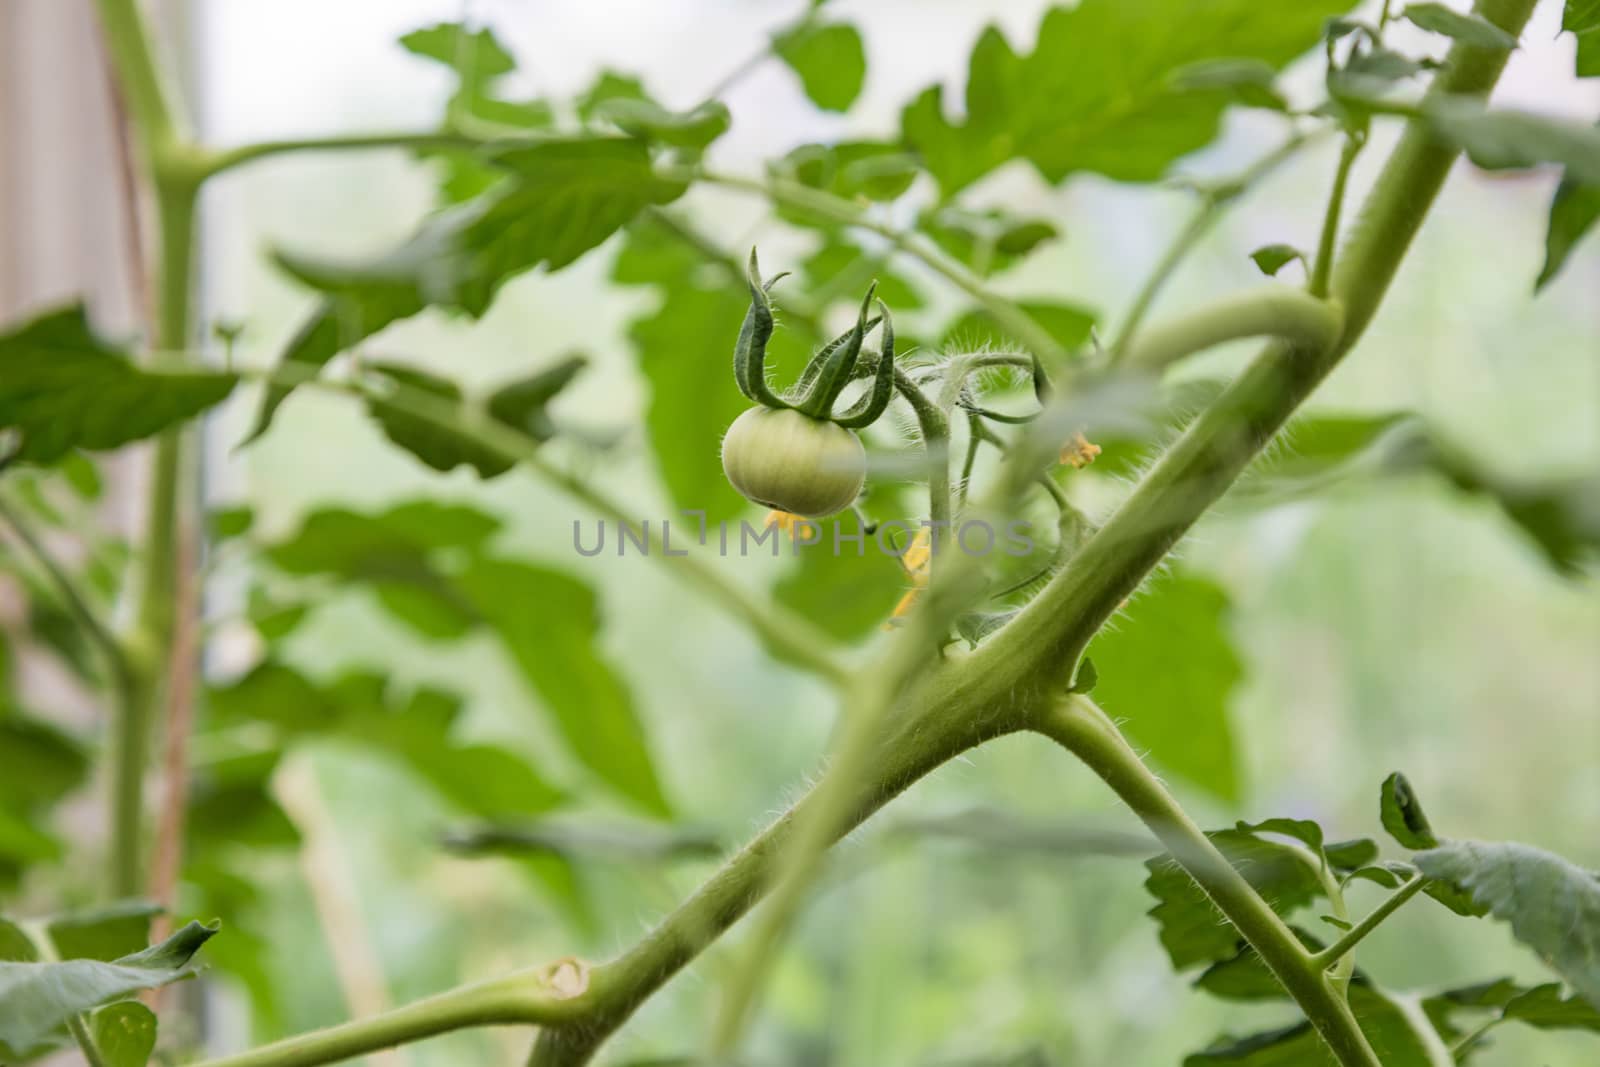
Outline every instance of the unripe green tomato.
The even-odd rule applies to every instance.
[[[731,425],[721,444],[723,467],[728,480],[743,496],[761,505],[815,519],[842,511],[856,499],[865,481],[866,451],[855,433],[830,422],[813,419],[788,408],[781,410],[758,406],[745,411]]]

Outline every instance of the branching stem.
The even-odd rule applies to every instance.
[[[1421,891],[1427,880],[1423,877],[1417,876],[1395,891],[1334,943],[1312,957],[1313,962],[1320,970],[1332,967],[1345,959],[1354,948],[1399,908]]]

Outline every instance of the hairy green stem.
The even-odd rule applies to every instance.
[[[1302,349],[1325,350],[1338,341],[1343,319],[1337,306],[1297,288],[1271,285],[1221,299],[1189,314],[1144,331],[1122,358],[1129,367],[1155,371],[1205,349],[1228,341],[1261,336],[1280,338]]]
[[[1227,208],[1273,171],[1314,140],[1318,135],[1296,132],[1285,143],[1231,181],[1221,183],[1202,192],[1200,202],[1187,222],[1174,238],[1132,301],[1126,318],[1110,348],[1113,360],[1119,360],[1128,348],[1158,296],[1184,260],[1225,214]]]
[[[930,512],[930,568],[935,564],[947,538],[953,534],[950,528],[952,518],[949,473],[949,419],[940,406],[931,401],[898,365],[894,370],[896,389],[911,407],[918,424],[923,443]]]
[[[154,450],[132,640],[136,661],[146,667],[133,690],[120,692],[112,734],[110,890],[114,896],[132,896],[143,891],[142,854],[143,782],[151,722],[160,691],[155,675],[169,660],[176,609],[177,527],[180,506],[185,431],[175,428],[160,435]],[[191,165],[193,151],[185,143],[155,63],[150,34],[134,0],[97,0],[104,36],[149,178],[153,181],[160,231],[158,270],[159,287],[152,345],[166,349],[182,348],[188,342],[195,206],[199,187]]]
[[[513,1024],[558,1025],[582,1016],[590,1002],[586,971],[577,962],[564,962],[456,988],[369,1018],[356,1020],[264,1045],[251,1050],[204,1061],[203,1067],[308,1067],[343,1060],[464,1028]]]
[[[1135,753],[1107,716],[1088,697],[1073,695],[1053,705],[1031,725],[1073,753],[1109,785],[1156,836],[1247,941],[1281,985],[1292,996],[1342,1065],[1349,1067],[1382,1067],[1340,992],[1317,969],[1295,935],[1189,817]]]
[[[199,153],[194,158],[190,168],[196,178],[204,179],[252,162],[284,154],[294,153],[386,149],[403,149],[410,150],[444,148],[472,149],[485,143],[483,138],[457,131],[396,131],[262,141]]]
[[[1186,532],[1226,490],[1365,331],[1459,152],[1415,123],[1406,130],[1382,170],[1334,268],[1329,298],[1343,309],[1344,325],[1336,344],[1318,350],[1276,339],[1188,428],[1059,575],[1013,621],[978,649],[974,656],[1021,687],[1065,676],[1095,633]],[[1430,94],[1484,95],[1495,84],[1510,53],[1456,43]],[[1514,35],[1521,32],[1535,0],[1482,0],[1477,12]]]
[[[1343,144],[1325,212],[1317,249],[1307,288],[1312,295],[1320,297],[1327,294],[1348,181],[1355,161],[1365,143],[1365,135],[1352,134],[1347,136]]]
[[[1418,893],[1426,885],[1427,878],[1417,876],[1390,895],[1334,943],[1313,956],[1313,963],[1320,968],[1327,968],[1344,961],[1355,947],[1392,914]]]

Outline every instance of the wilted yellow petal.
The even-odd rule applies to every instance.
[[[768,512],[764,524],[765,528],[777,527],[781,531],[785,533],[792,533],[796,522],[802,518],[798,515],[784,511],[775,509]]]
[[[1091,442],[1080,432],[1074,432],[1073,436],[1061,449],[1059,459],[1060,464],[1068,464],[1077,469],[1082,469],[1094,461],[1102,452],[1101,447]]]

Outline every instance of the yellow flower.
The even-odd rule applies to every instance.
[[[1059,459],[1060,464],[1069,464],[1076,469],[1082,469],[1094,461],[1102,452],[1101,447],[1091,442],[1080,432],[1074,432],[1073,436],[1061,449]]]
[[[931,542],[931,527],[923,526],[918,532],[900,560],[912,584],[897,604],[889,619],[882,627],[886,630],[891,629],[910,612],[919,598],[922,591],[928,584],[932,551]]]
[[[784,533],[792,533],[797,521],[803,521],[801,516],[785,511],[775,509],[768,512],[763,526],[769,529],[775,526]]]

